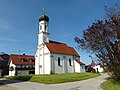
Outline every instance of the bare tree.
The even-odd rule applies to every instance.
[[[75,37],[75,41],[78,43],[78,47],[80,47],[82,49],[92,51],[103,65],[106,69],[106,70],[110,72],[118,78],[120,79],[120,18],[113,17],[108,20],[102,21],[104,20],[99,20],[94,23],[86,29],[83,33],[83,38],[79,39],[81,38]]]
[[[105,9],[105,18],[111,18],[112,17],[116,18],[120,18],[120,3],[116,4],[115,4],[109,7],[107,6],[106,5],[104,11]]]

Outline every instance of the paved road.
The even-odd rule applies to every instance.
[[[98,77],[86,80],[74,82],[65,83],[61,84],[56,84],[48,85],[39,83],[29,82],[25,82],[16,80],[12,80],[0,79],[0,82],[7,84],[5,85],[0,86],[0,90],[103,90],[100,88],[100,84],[105,81],[108,76],[107,74],[103,74],[103,75]]]

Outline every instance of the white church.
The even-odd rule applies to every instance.
[[[49,35],[50,35],[48,31],[49,17],[46,15],[44,14],[39,17],[39,26],[38,41],[37,50],[35,56],[35,74],[50,74],[54,73],[55,74],[70,73],[81,72],[85,72],[85,64],[80,61],[80,57],[78,53],[76,52],[74,48],[71,47],[64,43],[54,41],[50,40],[49,39]]]

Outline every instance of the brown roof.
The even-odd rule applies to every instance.
[[[50,43],[46,43],[46,45],[48,48],[50,52],[55,53],[66,54],[70,55],[79,56],[79,55],[75,50],[74,48],[70,47],[67,45],[63,43],[52,41],[48,42]]]
[[[2,56],[1,58],[0,56],[0,60],[3,60]]]
[[[97,65],[95,64],[91,64],[87,65],[89,67],[93,67]]]
[[[8,64],[9,66],[11,59],[13,64],[26,65],[34,65],[35,63],[35,60],[34,56],[27,55],[23,55],[11,54],[10,57]],[[29,59],[30,59],[34,60],[33,62],[30,62]],[[22,61],[21,63],[20,59],[24,59],[23,63]]]
[[[78,60],[75,61],[77,62],[81,65],[86,65],[84,63]]]

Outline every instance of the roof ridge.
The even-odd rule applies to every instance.
[[[60,44],[66,44],[61,42],[50,40],[49,40],[49,43],[53,43]]]
[[[18,56],[35,56],[33,55],[28,55],[16,54],[10,54],[11,57],[11,55]]]

